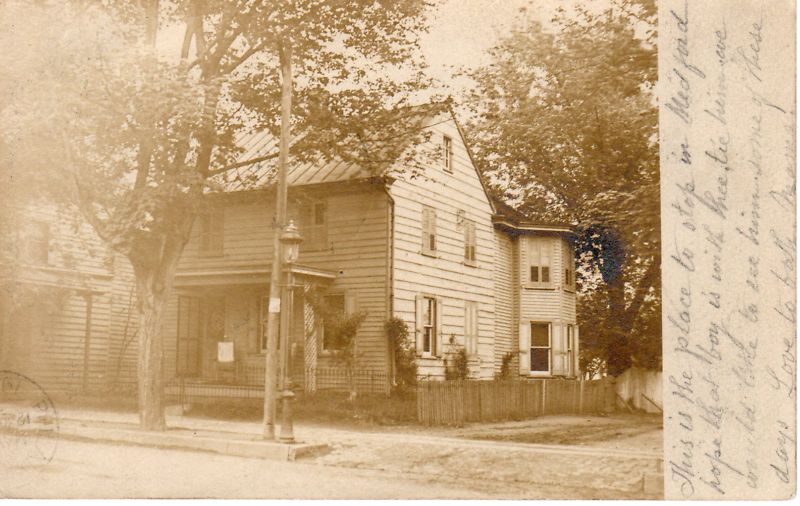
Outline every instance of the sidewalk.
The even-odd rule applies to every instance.
[[[405,432],[371,432],[295,424],[295,433],[300,445],[286,445],[260,440],[261,424],[256,422],[214,420],[180,415],[167,415],[168,430],[162,434],[137,430],[137,414],[92,410],[61,409],[59,413],[59,435],[63,438],[148,446],[191,449],[238,456],[290,460],[305,458],[305,462],[321,465],[383,471],[425,481],[449,483],[478,490],[496,489],[518,495],[538,485],[583,489],[586,497],[660,498],[663,473],[660,454],[604,448],[472,440],[453,437]]]

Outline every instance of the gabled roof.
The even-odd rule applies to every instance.
[[[236,163],[222,176],[217,176],[217,182],[221,184],[225,191],[231,192],[265,188],[275,183],[279,139],[264,130],[259,132],[244,134],[235,141],[243,150]],[[289,186],[298,186],[365,179],[382,176],[391,165],[387,159],[379,163],[372,163],[369,167],[335,157],[328,161],[321,157],[315,161],[304,161],[290,160],[287,181]],[[406,121],[410,118],[417,120],[411,123],[410,129],[423,125],[424,121],[434,116],[441,106],[437,104],[427,104],[418,106],[408,107],[397,110],[398,116],[403,115],[398,120]]]

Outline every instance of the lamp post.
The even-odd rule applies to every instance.
[[[280,395],[281,401],[281,421],[279,441],[286,443],[294,443],[293,424],[291,409],[291,403],[294,397],[290,373],[291,351],[290,334],[293,310],[293,283],[292,266],[297,261],[299,254],[299,246],[303,239],[293,221],[290,221],[282,233],[280,239],[284,265],[286,269],[286,280],[283,293],[283,311],[280,336],[281,340],[282,390]]]

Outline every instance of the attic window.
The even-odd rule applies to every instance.
[[[453,172],[453,146],[452,139],[448,136],[444,134],[442,147],[443,149],[443,161],[444,169],[448,172]]]

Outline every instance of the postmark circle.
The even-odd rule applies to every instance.
[[[58,413],[52,400],[42,387],[28,376],[10,370],[0,370],[0,458],[5,465],[16,466],[37,465],[50,463],[55,455],[58,441],[59,423]]]

